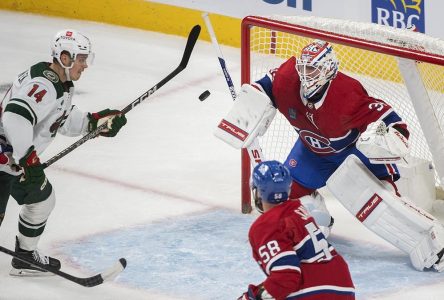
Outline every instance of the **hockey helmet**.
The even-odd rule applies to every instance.
[[[92,64],[94,57],[94,53],[91,52],[91,44],[90,40],[86,36],[75,30],[70,29],[66,29],[56,33],[51,45],[52,57],[56,58],[60,65],[66,69],[72,68],[74,62],[79,54],[87,55],[87,59],[88,64]],[[70,56],[71,60],[71,66],[65,66],[61,61],[61,56],[62,52],[68,52]]]
[[[262,162],[255,167],[252,174],[251,186],[255,197],[256,206],[258,206],[258,202],[263,201],[273,204],[278,204],[287,201],[289,196],[292,180],[289,170],[280,162],[274,160]],[[257,207],[260,212],[262,207]]]
[[[303,91],[304,97],[308,99],[318,92],[323,86],[331,81],[337,75],[339,64],[339,62],[334,53],[332,47],[328,42],[320,40],[316,40],[311,43],[302,49],[301,55],[296,62],[296,69],[299,75]]]

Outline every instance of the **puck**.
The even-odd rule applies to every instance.
[[[202,101],[204,101],[210,94],[211,93],[207,90],[205,91],[199,96],[199,100]]]

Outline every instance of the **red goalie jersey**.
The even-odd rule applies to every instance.
[[[354,294],[354,287],[348,267],[345,261],[327,241],[312,218],[298,200],[283,203],[267,211],[254,222],[249,231],[249,238],[253,251],[253,256],[268,277],[262,284],[266,291],[276,300],[286,299],[335,300],[355,299]]]
[[[286,118],[299,134],[300,139],[309,150],[319,155],[330,155],[338,153],[355,144],[360,134],[366,130],[368,124],[378,120],[383,120],[387,126],[395,126],[401,129],[408,136],[407,126],[392,108],[384,101],[369,96],[361,84],[356,80],[340,72],[331,82],[322,97],[314,103],[306,100],[302,94],[300,78],[296,70],[296,58],[293,57],[252,85],[268,95],[276,107]]]

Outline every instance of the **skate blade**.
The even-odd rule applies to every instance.
[[[9,273],[11,276],[24,277],[44,277],[53,276],[56,275],[50,272],[46,272],[38,270],[26,269],[20,269],[12,268]]]

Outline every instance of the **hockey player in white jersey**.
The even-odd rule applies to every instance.
[[[51,48],[53,61],[37,63],[18,76],[2,102],[0,108],[0,225],[3,220],[9,196],[13,197],[22,207],[19,216],[19,231],[16,238],[16,252],[56,269],[60,269],[60,263],[57,259],[43,255],[37,249],[37,244],[45,228],[46,222],[55,204],[55,192],[38,157],[49,145],[58,133],[68,136],[80,136],[92,131],[105,122],[109,125],[99,135],[114,137],[126,123],[126,117],[118,110],[106,109],[96,113],[84,113],[71,103],[74,90],[73,82],[79,80],[82,74],[93,60],[90,40],[84,35],[74,30],[62,30],[55,35]],[[42,270],[13,257],[11,275],[46,274]]]

